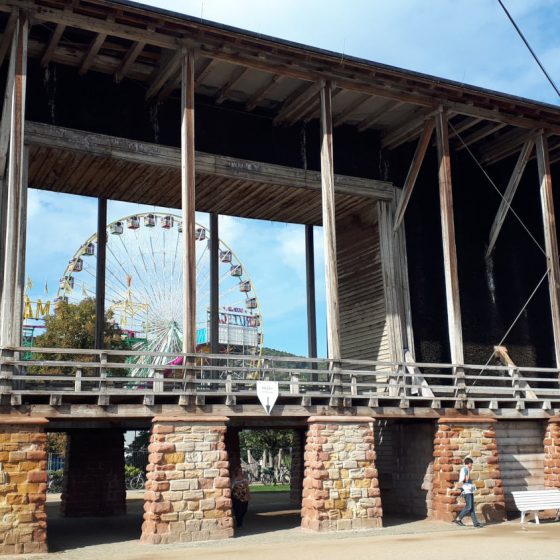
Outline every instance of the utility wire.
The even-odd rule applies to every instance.
[[[542,71],[557,94],[560,98],[560,91],[551,77],[546,70],[520,29],[501,0],[497,0],[500,5],[514,27],[528,49],[536,62]]]

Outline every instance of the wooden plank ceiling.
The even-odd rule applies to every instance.
[[[375,129],[380,131],[383,148],[392,150],[419,137],[425,122],[442,106],[450,113],[450,137],[454,150],[473,149],[485,164],[492,164],[519,152],[527,136],[542,127],[552,136],[560,135],[560,112],[558,108],[357,59],[289,43],[136,4],[106,0],[4,0],[0,4],[0,64],[6,58],[18,10],[23,9],[31,16],[29,56],[40,60],[42,67],[52,62],[75,67],[78,75],[93,71],[112,75],[116,82],[129,79],[145,82],[147,103],[162,103],[170,96],[179,95],[181,48],[196,48],[197,57],[195,75],[196,93],[218,104],[233,103],[247,112],[258,111],[271,117],[275,126],[286,126],[319,118],[319,83],[324,79],[333,80],[333,127],[349,125],[360,131]],[[74,189],[85,193],[96,174],[108,185],[102,195],[112,197],[117,193],[124,200],[137,200],[143,185],[157,179],[158,188],[141,197],[143,202],[178,206],[177,171],[148,169],[122,161],[94,160],[85,154],[72,154],[36,146],[32,153],[34,160],[31,178],[45,188],[54,188],[55,180],[70,169],[80,170],[81,184]],[[237,215],[245,215],[249,206],[267,198],[257,185],[214,177],[199,176],[198,208],[230,213],[220,206],[223,200],[235,195]],[[289,222],[318,223],[316,194],[306,193],[297,196],[284,186],[285,199],[278,203],[275,216],[283,216],[283,209],[291,207]],[[550,138],[551,162],[560,160],[560,138]],[[351,208],[354,203],[337,194],[340,208]]]

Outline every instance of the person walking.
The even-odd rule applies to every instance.
[[[461,469],[459,477],[459,481],[465,501],[465,506],[453,522],[454,523],[460,526],[464,526],[463,519],[466,515],[470,514],[473,524],[473,526],[478,528],[484,526],[478,520],[476,513],[474,502],[474,494],[476,487],[471,478],[471,473],[473,465],[473,460],[468,456],[464,461],[464,465]]]
[[[248,480],[247,480],[241,467],[237,467],[234,472],[232,483],[232,499],[233,511],[236,522],[236,527],[239,528],[243,526],[243,519],[247,511],[250,498],[250,492]]]

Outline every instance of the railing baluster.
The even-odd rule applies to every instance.
[[[81,369],[77,369],[75,373],[74,388],[74,392],[81,392],[82,390],[82,371]]]

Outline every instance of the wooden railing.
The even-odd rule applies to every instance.
[[[377,362],[362,360],[342,360],[335,362],[325,359],[271,356],[184,354],[184,365],[168,365],[178,354],[171,354],[116,350],[89,350],[16,347],[0,349],[0,395],[15,405],[36,401],[41,396],[53,405],[80,400],[104,405],[120,402],[137,402],[147,405],[163,402],[177,402],[184,405],[191,404],[220,403],[228,405],[257,403],[256,386],[259,379],[278,381],[279,403],[291,402],[306,406],[317,404],[340,406],[399,407],[405,409],[414,407],[467,409],[530,408],[549,410],[560,407],[559,369],[434,363],[411,363]],[[139,368],[148,368],[151,377],[137,377],[132,374]],[[141,357],[160,364],[138,365],[133,362]]]

